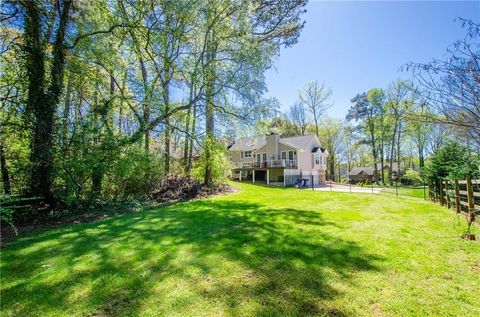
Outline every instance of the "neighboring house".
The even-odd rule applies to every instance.
[[[298,178],[306,178],[313,181],[314,185],[325,184],[326,161],[328,153],[321,145],[319,140],[315,135],[311,135],[282,138],[277,134],[271,134],[237,139],[228,149],[234,166],[234,175],[240,180],[245,179],[249,179],[253,182],[258,181],[264,181],[268,184],[273,182],[285,185],[293,185]]]
[[[375,168],[372,166],[367,166],[363,167],[353,167],[349,173],[349,179],[351,183],[356,183],[360,182],[371,183],[375,180],[374,173],[375,175]],[[399,174],[398,165],[397,163],[392,163],[392,173],[395,179]],[[384,162],[384,170],[385,178],[388,178],[389,164]],[[380,180],[382,176],[381,169],[381,163],[377,163],[378,176]],[[403,173],[402,168],[400,171],[400,177]]]
[[[363,182],[368,184],[373,182],[374,180],[374,168],[372,167],[353,167],[349,173],[349,179],[351,183],[356,183]]]

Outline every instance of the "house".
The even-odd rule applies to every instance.
[[[372,167],[355,167],[350,170],[349,175],[349,179],[351,183],[354,183],[363,182],[368,184],[373,182],[374,180],[374,168]]]
[[[293,185],[298,178],[305,178],[317,185],[325,183],[326,160],[328,155],[326,149],[322,148],[319,139],[314,135],[310,135],[282,138],[277,134],[272,134],[266,135],[262,135],[237,139],[228,149],[234,166],[234,175],[240,180],[248,179],[254,182],[259,181],[263,181],[268,184],[272,183],[276,183],[280,185]]]
[[[363,167],[355,167],[350,170],[349,174],[349,179],[351,183],[364,182],[368,184],[375,181],[374,173],[375,175],[375,170],[374,166],[365,166]],[[395,179],[399,175],[401,176],[403,172],[402,170],[399,171],[397,163],[392,163],[392,173]],[[381,163],[376,163],[378,174],[379,181],[382,177],[381,167]],[[384,163],[384,171],[385,177],[388,177],[389,165],[388,163]]]

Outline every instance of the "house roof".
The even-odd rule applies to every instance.
[[[324,153],[326,153],[326,149],[324,148],[318,147],[314,147],[311,152],[314,153],[315,153],[319,152],[323,154]]]
[[[308,145],[317,137],[314,135],[306,135],[304,136],[299,136],[284,138],[280,138],[279,142],[288,146],[303,150],[307,149]]]
[[[354,175],[358,175],[362,173],[366,175],[373,176],[374,174],[374,168],[372,167],[353,167],[349,173],[349,175],[353,176]]]
[[[258,149],[266,144],[266,139],[265,135],[258,135],[260,136],[246,137],[237,139],[229,148],[230,151],[253,151]],[[283,138],[279,138],[279,143],[301,150],[306,150],[308,146],[312,141],[316,139],[316,135],[306,135],[304,136],[299,136]],[[322,153],[325,151],[323,149]]]
[[[247,137],[236,139],[232,145],[229,148],[230,151],[247,151],[251,150],[252,151],[257,149],[261,147],[266,144],[266,139],[265,135],[258,135],[260,136]]]

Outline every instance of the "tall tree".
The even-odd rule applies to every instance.
[[[307,113],[305,105],[301,102],[297,102],[289,108],[289,117],[293,123],[295,127],[296,133],[296,135],[305,135],[308,125],[308,120]]]
[[[368,143],[370,144],[371,148],[372,155],[374,163],[374,174],[375,180],[377,184],[379,183],[378,170],[377,164],[378,159],[376,131],[376,126],[375,122],[379,111],[379,109],[373,105],[368,101],[368,97],[366,93],[362,93],[357,95],[351,100],[353,104],[349,110],[347,116],[347,120],[354,120],[360,123],[359,127],[367,133],[369,139]]]
[[[340,153],[341,149],[343,145],[343,141],[345,130],[343,129],[343,125],[341,121],[329,118],[325,118],[325,119],[321,121],[321,127],[319,130],[319,136],[328,151],[329,155],[327,162],[329,173],[328,177],[335,182],[335,168],[341,163],[337,159]]]
[[[392,127],[393,133],[391,137],[391,145],[389,159],[389,172],[388,179],[391,186],[393,185],[393,167],[396,156],[397,169],[400,170],[400,161],[401,153],[400,153],[402,133],[405,127],[404,118],[405,120],[405,115],[408,109],[412,104],[411,98],[414,98],[412,82],[397,80],[396,82],[392,83],[388,89],[386,107],[388,107],[390,117],[393,123]]]
[[[331,107],[331,103],[329,101],[332,93],[331,89],[326,86],[324,82],[320,84],[316,81],[312,82],[308,82],[304,88],[299,91],[299,96],[300,100],[304,103],[309,111],[312,115],[315,126],[315,131],[317,136],[319,136],[319,122],[321,118],[325,113],[327,109]]]
[[[53,43],[49,43],[48,33],[42,34],[44,28],[49,29],[43,25],[52,19],[44,16],[46,9],[41,7],[39,3],[32,1],[20,2],[25,11],[24,15],[25,23],[24,30],[25,44],[24,49],[28,80],[28,95],[26,103],[27,109],[32,113],[33,121],[31,149],[31,158],[30,193],[37,195],[42,195],[47,201],[52,201],[53,161],[52,151],[53,143],[53,129],[55,121],[55,112],[62,93],[65,62],[65,54],[67,25],[70,19],[72,0],[57,1],[58,10],[53,10],[54,14],[59,14],[53,20],[58,20]],[[46,61],[47,51],[52,44],[53,55],[49,70],[47,70]],[[49,78],[47,81],[47,72],[49,72]]]
[[[449,46],[447,50],[447,55],[445,59],[437,59],[428,63],[412,63],[407,65],[407,69],[412,68],[414,73],[416,83],[421,89],[417,90],[430,110],[426,115],[431,121],[449,125],[463,130],[465,134],[470,136],[471,142],[480,148],[480,48],[480,24],[466,19],[458,19],[466,29],[466,36]]]
[[[385,142],[387,126],[386,118],[385,99],[385,95],[383,89],[377,88],[372,88],[368,93],[367,97],[373,108],[377,109],[378,113],[376,119],[375,128],[378,135],[377,139],[379,139],[378,144],[378,150],[380,158],[380,173],[383,185],[385,182],[384,164],[385,160]]]

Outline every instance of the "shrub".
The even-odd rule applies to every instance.
[[[214,183],[219,184],[223,184],[227,182],[231,175],[232,171],[232,164],[229,158],[228,153],[224,145],[217,142],[206,142],[205,147],[209,146],[210,153],[210,157],[209,161],[211,165],[212,169],[212,176]],[[207,162],[206,153],[205,155],[205,149],[201,152],[200,160],[195,164],[193,172],[193,177],[199,180],[199,181],[203,181]]]
[[[420,173],[412,169],[407,169],[409,170],[406,170],[404,175],[400,177],[400,182],[405,185],[420,185],[424,182],[422,182],[422,178],[420,177]]]

